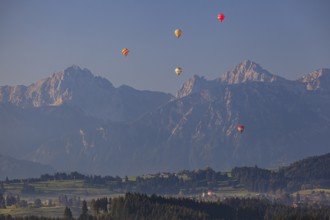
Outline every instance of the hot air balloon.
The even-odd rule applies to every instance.
[[[178,76],[179,75],[182,73],[182,68],[181,67],[177,67],[176,69],[175,67],[175,72]]]
[[[218,15],[217,19],[221,22],[224,20],[225,16],[225,15],[221,13],[221,14]]]
[[[243,133],[245,128],[245,126],[241,124],[240,123],[237,127],[238,132]]]
[[[127,48],[125,48],[122,50],[122,54],[126,57],[128,55],[129,51]]]
[[[180,29],[176,29],[174,32],[175,35],[178,39],[182,34],[182,30]]]

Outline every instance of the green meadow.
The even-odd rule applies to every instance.
[[[69,202],[69,200],[80,201],[79,205],[73,202],[69,205],[74,217],[78,217],[81,212],[81,201],[86,200],[90,206],[90,200],[104,197],[111,198],[123,195],[129,191],[137,191],[137,181],[138,177],[134,176],[121,178],[121,183],[114,181],[108,181],[102,184],[91,183],[89,180],[59,180],[37,181],[32,181],[23,180],[19,182],[4,183],[5,195],[11,195],[15,196],[19,195],[19,199],[27,202],[27,207],[18,207],[15,205],[8,206],[5,208],[0,209],[0,214],[16,216],[27,216],[32,215],[52,217],[63,217],[65,206],[60,202],[60,198],[65,196]],[[224,181],[218,181],[215,187],[212,188],[212,194],[218,198],[234,196],[246,196],[250,194],[241,187],[231,187],[228,180]],[[204,180],[195,183],[198,185],[205,184],[202,186],[195,186],[188,188],[180,186],[177,191],[177,194],[172,194],[169,196],[181,196],[197,198],[201,198],[203,191],[206,195],[209,188],[205,186],[206,182]],[[33,192],[29,193],[22,193],[22,189],[24,185],[24,182],[33,187]],[[150,175],[143,176],[139,176],[144,180],[156,180],[160,176]],[[185,174],[177,177],[183,181],[190,181],[190,178]],[[42,204],[41,207],[35,207],[35,200],[40,199]],[[174,187],[171,185],[163,186],[163,189]],[[165,180],[170,177],[161,177],[160,180]]]

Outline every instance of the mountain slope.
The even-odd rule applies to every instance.
[[[0,180],[4,180],[8,177],[10,179],[16,178],[19,179],[35,177],[40,177],[40,175],[47,173],[54,173],[55,169],[50,166],[23,160],[18,160],[11,157],[2,155],[0,153]]]
[[[105,174],[116,174],[125,175],[164,171],[175,171],[183,169],[192,169],[210,166],[219,170],[226,170],[236,166],[257,165],[263,167],[277,167],[311,155],[327,153],[328,149],[330,126],[330,116],[329,105],[322,100],[330,100],[328,93],[319,94],[314,91],[306,89],[306,82],[287,80],[272,74],[264,70],[258,65],[250,61],[244,61],[223,76],[215,80],[207,80],[198,76],[194,76],[183,85],[182,89],[178,91],[176,98],[164,104],[157,109],[146,114],[134,121],[123,123],[108,123],[96,128],[81,130],[77,130],[73,133],[40,145],[31,157],[35,160],[44,163],[51,160],[51,164],[60,169],[80,170]],[[243,124],[247,127],[243,134],[237,133],[236,128],[237,124]],[[67,163],[60,163],[58,159],[65,154]],[[320,85],[327,86],[320,77]],[[66,153],[68,145],[72,153]]]
[[[49,106],[34,108],[21,108],[11,104],[0,104],[0,144],[1,154],[10,155],[16,158],[22,159],[36,150],[37,147],[44,142],[51,139],[55,139],[78,129],[88,127],[96,127],[101,121],[94,118],[88,117],[78,108],[71,107],[67,105],[55,106]]]
[[[80,131],[91,130],[99,127],[104,123],[110,120],[115,121],[126,121],[133,120],[149,112],[173,98],[172,95],[159,92],[144,91],[136,90],[128,86],[121,86],[117,89],[106,79],[95,76],[87,69],[82,69],[77,66],[72,66],[61,72],[55,73],[49,77],[28,86],[4,86],[0,87],[0,152],[5,155],[9,155],[19,159],[32,159],[40,147],[53,143],[58,143],[57,140],[73,135]],[[43,158],[53,158],[55,162],[64,164],[63,159],[68,151],[69,147],[64,145],[65,150],[63,155],[53,155],[46,156],[43,151]],[[60,152],[62,145],[57,144],[51,149]],[[80,160],[76,164],[77,168],[82,164],[88,164]],[[50,164],[53,160],[47,161],[43,160],[45,164]]]

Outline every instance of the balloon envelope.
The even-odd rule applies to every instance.
[[[182,30],[180,29],[176,29],[174,32],[175,35],[178,39],[182,34]]]
[[[126,48],[125,47],[122,51],[122,54],[125,56],[127,56],[129,52],[130,51]]]
[[[240,124],[240,125],[237,126],[237,128],[238,132],[242,133],[244,131],[245,127],[245,126]]]
[[[220,22],[222,22],[224,20],[225,16],[224,14],[219,14],[218,17],[217,17]]]
[[[181,67],[177,67],[176,69],[175,67],[175,72],[178,76],[179,75],[182,73],[182,68]]]

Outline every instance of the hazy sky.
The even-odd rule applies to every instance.
[[[195,74],[211,79],[217,78],[243,60],[248,59],[256,62],[272,73],[291,79],[295,79],[314,70],[325,67],[330,68],[330,0],[103,0],[0,0],[0,85],[28,85],[75,64],[90,70],[96,75],[105,77],[117,87],[124,84],[143,90],[164,91],[175,94],[186,80]],[[177,39],[172,32],[177,28],[181,28],[184,32],[181,38]],[[131,49],[128,57],[124,58],[120,51],[125,47]],[[182,67],[183,73],[178,78],[173,71],[178,66]],[[225,13],[225,20],[221,23],[216,19],[219,13]]]

